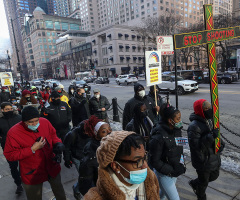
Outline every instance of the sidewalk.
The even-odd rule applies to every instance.
[[[220,177],[214,182],[209,184],[209,186],[207,189],[207,196],[208,200],[240,200],[240,177],[231,174],[222,170],[220,172]],[[18,196],[15,193],[16,187],[10,174],[9,166],[5,158],[2,153],[2,148],[0,151],[0,200],[26,200],[25,194]],[[192,166],[189,158],[186,158],[187,170],[185,175],[179,177],[177,182],[177,186],[180,196],[181,200],[198,200],[188,184],[189,180],[196,177],[196,172]],[[76,181],[78,177],[77,170],[76,172],[75,166],[68,170],[62,163],[62,169],[61,174],[64,187],[68,200],[76,200],[73,196],[72,190],[72,186]],[[44,183],[43,188],[43,200],[50,200],[53,196],[49,183]]]

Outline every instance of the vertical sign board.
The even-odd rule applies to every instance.
[[[213,124],[214,128],[218,128],[220,131],[219,116],[219,106],[218,89],[218,85],[217,70],[216,55],[215,44],[214,42],[212,43],[207,44],[208,48],[208,54],[210,78],[210,79],[211,99],[213,108]],[[205,5],[204,6],[204,12],[205,24],[205,28],[206,30],[210,30],[214,29],[213,18],[213,9],[211,4],[207,4]],[[220,132],[219,130],[218,136],[215,141],[215,152],[217,153],[220,147]]]
[[[13,78],[12,77],[12,73],[10,72],[2,72],[1,74],[0,72],[1,85],[4,86],[14,86]]]
[[[161,51],[161,55],[172,55],[174,54],[173,45],[173,40],[172,36],[157,36],[157,50],[160,51]]]
[[[148,87],[154,85],[156,85],[162,83],[162,77],[161,72],[162,74],[161,65],[161,51],[146,51],[145,59],[146,61],[146,79],[147,85]]]

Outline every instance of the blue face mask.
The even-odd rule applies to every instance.
[[[16,91],[17,94],[20,94],[20,91]]]
[[[145,180],[147,176],[147,168],[141,170],[135,171],[129,171],[126,169],[121,165],[117,162],[122,168],[130,174],[130,179],[127,178],[123,176],[120,172],[119,170],[119,172],[122,177],[127,183],[132,184],[140,184],[145,181]]]
[[[37,130],[38,126],[39,128],[40,123],[38,123],[38,124],[34,126],[30,125],[28,125],[28,128],[33,131]]]

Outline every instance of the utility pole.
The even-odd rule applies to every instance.
[[[20,63],[19,56],[18,52],[20,52],[18,50],[16,41],[14,28],[13,23],[14,20],[19,19],[17,18],[13,20],[11,18],[11,22],[13,34],[15,46],[17,58],[17,64],[18,68],[17,66],[17,71],[21,72],[20,73],[22,85],[23,85],[23,80],[22,71]]]
[[[9,63],[10,71],[12,71],[11,68],[11,64],[10,59],[11,59],[9,55],[9,51],[7,50],[8,59]]]

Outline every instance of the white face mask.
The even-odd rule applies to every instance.
[[[72,95],[74,92],[74,90],[71,90]]]
[[[94,95],[98,100],[100,98],[100,94],[94,94]]]
[[[138,92],[139,96],[143,98],[145,95],[145,90],[142,90]]]

